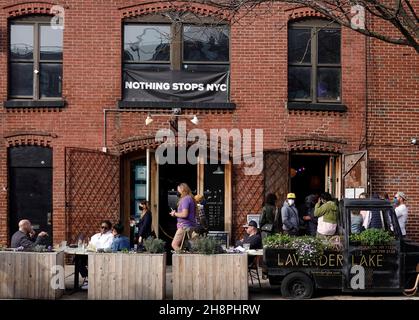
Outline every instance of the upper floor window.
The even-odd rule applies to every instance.
[[[53,29],[50,24],[50,17],[40,16],[42,17],[29,17],[21,19],[12,20],[10,24],[9,51],[9,78],[8,93],[9,99],[45,100],[61,98],[62,94],[62,71],[63,49],[63,29]]]
[[[312,103],[341,103],[341,31],[338,25],[321,19],[309,19],[296,22],[289,25],[288,34],[288,101],[294,101]]]
[[[229,56],[229,26],[225,24],[210,24],[203,20],[198,23],[184,19],[188,23],[180,22],[173,22],[162,16],[155,15],[146,17],[129,19],[124,22],[123,59],[123,101],[155,101],[178,102],[228,102]]]

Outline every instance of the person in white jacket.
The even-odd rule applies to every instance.
[[[396,207],[395,210],[403,237],[406,236],[406,226],[408,215],[408,209],[405,203],[407,200],[407,196],[402,192],[397,192],[395,195],[395,203]]]

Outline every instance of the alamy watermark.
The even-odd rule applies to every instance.
[[[209,136],[205,130],[197,128],[187,131],[186,126],[186,121],[179,121],[178,124],[177,134],[173,131],[169,129],[162,129],[158,130],[155,136],[155,141],[161,143],[157,149],[155,155],[157,164],[199,164],[227,164],[230,160],[230,150],[232,164],[244,164],[244,175],[259,175],[263,170],[263,129],[244,129],[240,130],[236,128],[230,130],[224,129],[209,129]]]
[[[60,29],[64,29],[65,17],[65,10],[63,6],[57,5],[55,5],[51,7],[50,11],[53,15],[53,16],[50,21],[51,28],[55,30]]]

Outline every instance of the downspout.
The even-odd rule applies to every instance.
[[[369,87],[368,76],[369,52],[369,41],[370,41],[369,37],[366,37],[365,48],[365,139],[364,137],[365,144],[365,148],[367,152],[366,156],[367,158],[367,193],[371,195],[372,187],[370,176],[370,172],[369,167],[370,167],[369,160],[369,154],[368,150],[369,146],[368,135],[368,130],[369,126],[368,123],[369,119],[368,115],[369,107]]]

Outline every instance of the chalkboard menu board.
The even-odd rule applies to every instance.
[[[218,165],[206,164],[204,172],[204,195],[206,202],[204,207],[207,219],[208,227],[209,231],[224,231],[224,214],[225,216],[224,207],[224,196],[225,192],[224,187],[224,165]]]

